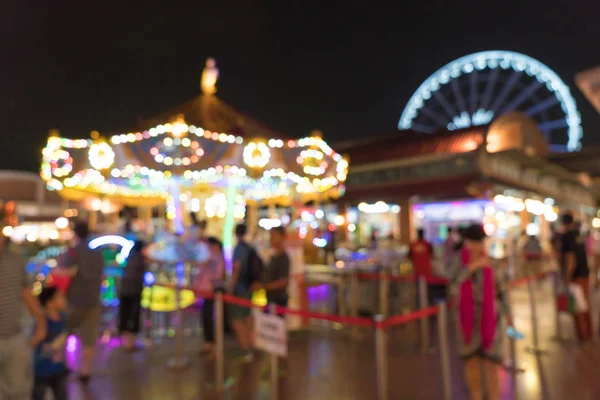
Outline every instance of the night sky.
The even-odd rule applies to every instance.
[[[478,51],[502,49],[525,53],[549,66],[570,85],[583,119],[584,145],[600,143],[600,118],[574,85],[573,74],[600,64],[598,24],[600,2],[588,0],[522,1],[454,1],[376,2],[372,1],[234,2],[224,1],[134,2],[23,2],[4,2],[0,22],[0,73],[2,132],[0,168],[37,170],[41,151],[50,128],[58,128],[64,136],[86,137],[95,129],[106,135],[121,132],[135,125],[138,117],[149,117],[199,95],[199,78],[206,58],[214,57],[221,72],[217,94],[221,99],[291,137],[305,135],[312,129],[321,129],[329,142],[351,137],[394,132],[405,104],[421,82],[441,66],[461,56]]]

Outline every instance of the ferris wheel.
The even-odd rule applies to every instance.
[[[582,129],[579,111],[568,87],[555,72],[542,63],[528,56],[519,53],[507,51],[484,51],[462,57],[444,66],[424,81],[410,99],[401,116],[398,127],[402,130],[410,129],[426,133],[431,133],[442,130],[453,130],[488,124],[496,117],[515,111],[522,112],[535,120],[554,151],[575,151],[581,148]]]

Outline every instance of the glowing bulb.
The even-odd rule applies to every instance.
[[[2,231],[2,234],[6,237],[10,237],[13,233],[13,227],[11,226],[5,226]]]
[[[91,146],[88,153],[88,158],[91,166],[97,170],[103,170],[109,168],[114,162],[115,158],[115,154],[112,148],[109,144],[105,142],[96,143]]]
[[[65,229],[68,227],[69,223],[68,219],[64,217],[60,217],[55,220],[55,224],[58,229]]]

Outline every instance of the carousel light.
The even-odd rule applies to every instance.
[[[348,224],[348,231],[351,232],[355,232],[356,230],[356,225],[351,223],[352,224]]]
[[[249,142],[244,149],[243,154],[243,158],[245,163],[251,168],[262,168],[266,166],[270,159],[270,151],[268,147],[264,143],[260,142]]]
[[[342,215],[336,215],[333,220],[334,224],[337,226],[341,226],[345,224],[345,217]]]
[[[114,162],[115,158],[115,154],[110,145],[105,142],[98,143],[94,143],[90,148],[88,154],[88,158],[91,166],[97,170],[103,170],[109,168]]]

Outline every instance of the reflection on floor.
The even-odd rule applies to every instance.
[[[171,400],[202,399],[269,399],[268,362],[267,357],[257,357],[252,363],[246,364],[242,362],[233,339],[228,337],[226,343],[227,375],[234,379],[235,385],[219,397],[214,391],[214,362],[201,357],[199,353],[201,341],[198,331],[198,317],[194,310],[186,316],[187,336],[183,347],[191,364],[180,370],[170,370],[166,364],[174,349],[172,338],[156,337],[151,348],[132,354],[122,352],[116,339],[109,339],[99,343],[93,380],[85,391],[74,379],[69,382],[70,399],[128,400],[147,399]],[[517,360],[526,372],[515,375],[502,371],[501,376],[505,399],[600,399],[600,382],[597,378],[597,367],[600,363],[600,345],[577,346],[570,341],[556,342],[551,339],[554,334],[553,309],[550,287],[547,283],[535,290],[538,303],[540,342],[548,351],[537,358],[524,350],[531,340],[530,315],[527,293],[524,289],[513,290],[511,296],[517,327],[526,334],[525,339],[517,343]],[[375,373],[374,342],[372,333],[365,329],[360,340],[352,340],[346,331],[314,326],[309,330],[290,334],[289,367],[286,375],[280,379],[281,399],[375,399]],[[390,399],[439,399],[441,391],[439,355],[435,350],[427,354],[420,353],[418,343],[418,326],[412,325],[391,329],[389,351]],[[453,351],[451,355],[454,399],[467,399],[459,356]],[[68,362],[74,369],[77,365],[79,354],[78,343],[71,339],[69,343]],[[323,288],[318,290],[324,291],[313,294],[316,302],[321,295],[324,303],[316,308],[323,311],[331,307],[330,297]],[[562,316],[565,339],[572,339],[572,322],[568,316]],[[435,322],[432,326],[432,342],[436,346]]]

